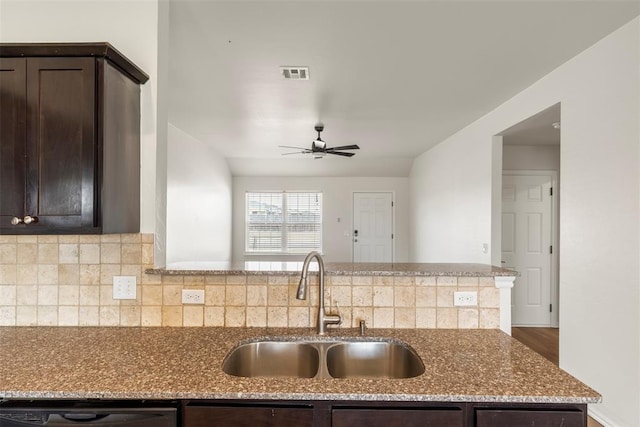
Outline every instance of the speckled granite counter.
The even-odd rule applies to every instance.
[[[517,276],[517,272],[504,268],[483,264],[445,263],[330,263],[325,263],[325,272],[330,275],[377,276],[439,276],[480,277]],[[241,274],[264,275],[291,275],[300,274],[303,262],[268,262],[249,261],[244,262],[185,264],[179,268],[155,268],[146,270],[146,274],[175,275],[236,275]],[[317,269],[316,263],[312,263],[310,270]]]
[[[414,348],[425,364],[425,373],[415,378],[399,380],[373,379],[326,379],[240,378],[227,375],[220,370],[223,358],[238,342],[258,337],[318,338],[311,329],[218,328],[5,328],[0,328],[0,398],[131,399],[223,399],[445,401],[566,403],[596,403],[601,399],[599,394],[499,330],[436,330],[428,329],[396,330],[384,329],[367,331],[370,337],[387,337],[404,341]],[[360,339],[353,330],[339,330],[339,336]],[[324,339],[337,339],[337,335],[330,335]]]

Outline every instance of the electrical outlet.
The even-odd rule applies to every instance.
[[[113,276],[113,299],[136,299],[136,276]]]
[[[204,290],[190,289],[182,289],[182,304],[204,304]]]
[[[458,292],[454,292],[454,306],[477,306],[477,292],[473,291],[462,291]]]

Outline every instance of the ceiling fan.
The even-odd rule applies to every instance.
[[[312,143],[311,148],[307,148],[288,146],[280,146],[278,147],[300,150],[295,152],[287,153],[283,153],[283,155],[302,154],[312,154],[316,160],[322,158],[327,154],[330,154],[348,157],[352,157],[356,154],[354,153],[342,151],[343,150],[354,150],[359,149],[359,145],[352,145],[333,147],[326,147],[326,143],[321,138],[321,133],[324,129],[324,125],[321,123],[317,123],[314,128],[318,134],[317,138]]]

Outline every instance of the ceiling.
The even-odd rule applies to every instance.
[[[414,158],[495,108],[589,46],[640,14],[640,2],[634,1],[435,1],[256,1],[210,1],[172,0],[170,7],[170,123],[218,151],[226,159],[234,176],[407,176]],[[353,158],[330,156],[318,160],[302,155],[282,156],[282,145],[309,147],[316,134],[313,127],[318,121],[326,124],[322,137],[329,146],[358,144],[361,148]],[[280,66],[309,66],[310,80],[284,80]]]
[[[561,105],[558,103],[520,122],[500,133],[503,137],[503,144],[508,145],[560,145],[560,127],[554,127],[554,123],[561,125]]]

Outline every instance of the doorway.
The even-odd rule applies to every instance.
[[[502,246],[494,260],[502,260],[504,266],[512,266],[522,275],[515,280],[512,292],[512,325],[527,328],[535,338],[536,327],[548,327],[557,328],[559,324],[559,276],[561,268],[559,253],[559,235],[560,225],[559,209],[561,193],[560,149],[561,145],[561,106],[559,102],[495,135],[502,166],[493,176],[503,181],[495,186],[497,204],[493,212],[499,236],[494,241],[495,245]],[[525,230],[522,236],[510,235],[512,229],[517,227],[515,216],[509,216],[510,204],[518,191],[527,198],[539,199],[538,204],[544,205],[543,199],[548,198],[551,205],[551,221],[543,220],[542,213],[535,210],[527,211],[531,206],[522,208],[520,214],[525,220],[520,227]],[[540,257],[546,257],[541,266],[528,268],[526,264],[516,265],[512,254],[507,253],[518,245],[522,246],[528,239],[532,240],[524,245],[524,252],[538,252]],[[543,279],[550,278],[550,292],[541,288]],[[530,313],[522,313],[521,306],[530,311],[537,307],[539,319]],[[547,231],[550,222],[550,239]],[[511,175],[522,175],[516,179]],[[546,271],[548,261],[550,272]]]
[[[393,192],[353,192],[353,237],[352,241],[353,247],[353,262],[378,262],[389,263],[393,262]]]

